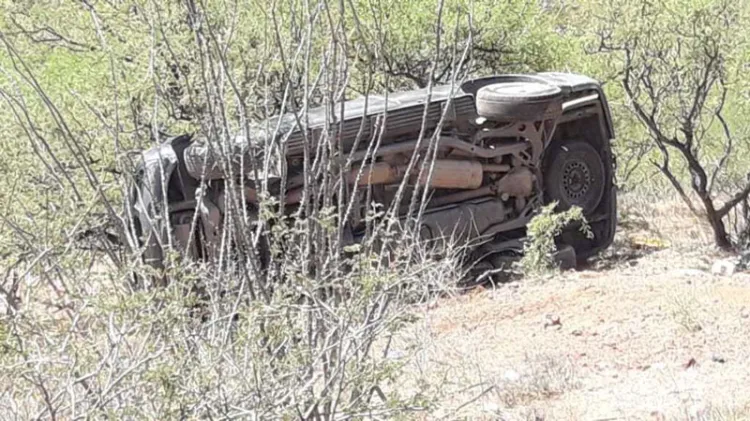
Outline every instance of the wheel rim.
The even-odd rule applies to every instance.
[[[568,198],[575,202],[585,196],[589,191],[592,185],[591,171],[586,163],[578,160],[577,160],[566,163],[563,172],[563,191]]]
[[[544,166],[544,173],[545,197],[548,202],[557,201],[561,210],[565,210],[573,206],[579,206],[587,216],[595,211],[604,196],[606,185],[606,173],[601,155],[592,145],[584,141],[570,140],[557,145],[549,151]]]

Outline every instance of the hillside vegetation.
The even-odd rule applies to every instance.
[[[268,242],[273,268],[259,276],[252,246],[246,260],[228,258],[230,268],[218,271],[170,256],[163,273],[145,266],[125,201],[140,152],[175,134],[193,133],[215,139],[217,146],[269,116],[366,95],[461,81],[471,77],[500,73],[558,71],[582,73],[603,82],[616,124],[617,186],[632,197],[667,200],[702,224],[710,244],[729,254],[744,251],[750,238],[750,191],[748,114],[750,105],[750,4],[725,0],[577,0],[409,0],[260,0],[247,2],[211,0],[35,1],[0,0],[0,132],[3,136],[0,176],[0,419],[121,419],[410,418],[442,407],[429,381],[398,392],[396,388],[413,361],[387,358],[392,342],[413,323],[417,304],[455,290],[464,273],[451,257],[439,260],[410,252],[415,238],[391,238],[387,232],[356,249],[344,249],[333,193],[297,221],[289,221],[271,205],[260,210],[261,225],[286,221],[282,230],[247,229],[246,245]],[[380,241],[397,245],[387,265],[376,247]],[[163,289],[134,282],[151,277],[171,280]],[[248,217],[238,213],[233,223],[246,228]]]

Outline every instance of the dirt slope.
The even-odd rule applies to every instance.
[[[400,349],[414,350],[416,357],[402,376],[401,388],[421,387],[438,400],[438,409],[426,418],[455,418],[574,420],[652,419],[719,420],[750,419],[750,274],[738,273],[730,277],[711,275],[711,264],[721,257],[706,244],[706,236],[689,234],[691,230],[702,231],[690,217],[679,219],[669,211],[667,225],[679,220],[685,227],[666,227],[676,235],[667,238],[654,219],[644,226],[625,222],[612,251],[592,267],[542,280],[526,280],[440,300],[427,306]]]

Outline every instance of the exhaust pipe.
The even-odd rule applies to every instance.
[[[484,169],[482,164],[475,161],[442,159],[434,161],[432,176],[429,181],[429,186],[433,188],[464,189],[476,189],[482,185]],[[406,166],[398,166],[383,162],[367,165],[366,164],[358,180],[359,169],[353,169],[350,173],[348,179],[349,183],[356,183],[361,186],[365,185],[388,184],[399,183],[406,174]],[[430,172],[426,170],[418,181],[419,174],[411,174],[412,183],[426,186]],[[490,171],[504,170],[504,168],[497,168],[493,166]]]

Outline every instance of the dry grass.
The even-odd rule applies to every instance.
[[[750,420],[750,404],[746,404],[743,406],[709,406],[704,408],[692,409],[686,409],[681,415],[671,418],[675,421],[745,421]]]
[[[577,387],[576,372],[575,365],[567,358],[556,355],[537,355],[532,357],[526,356],[526,372],[520,373],[513,371],[508,371],[495,387],[495,392],[499,400],[507,407],[511,408],[526,405],[533,402],[553,398]]]
[[[619,217],[619,225],[623,228],[622,233],[634,246],[642,245],[660,248],[683,248],[708,247],[713,243],[710,228],[705,219],[693,214],[675,194],[638,193],[631,193],[620,196],[618,205]]]
[[[671,313],[677,323],[687,331],[693,333],[701,331],[703,327],[700,314],[701,306],[695,297],[683,294],[679,295],[675,295],[671,300]]]

